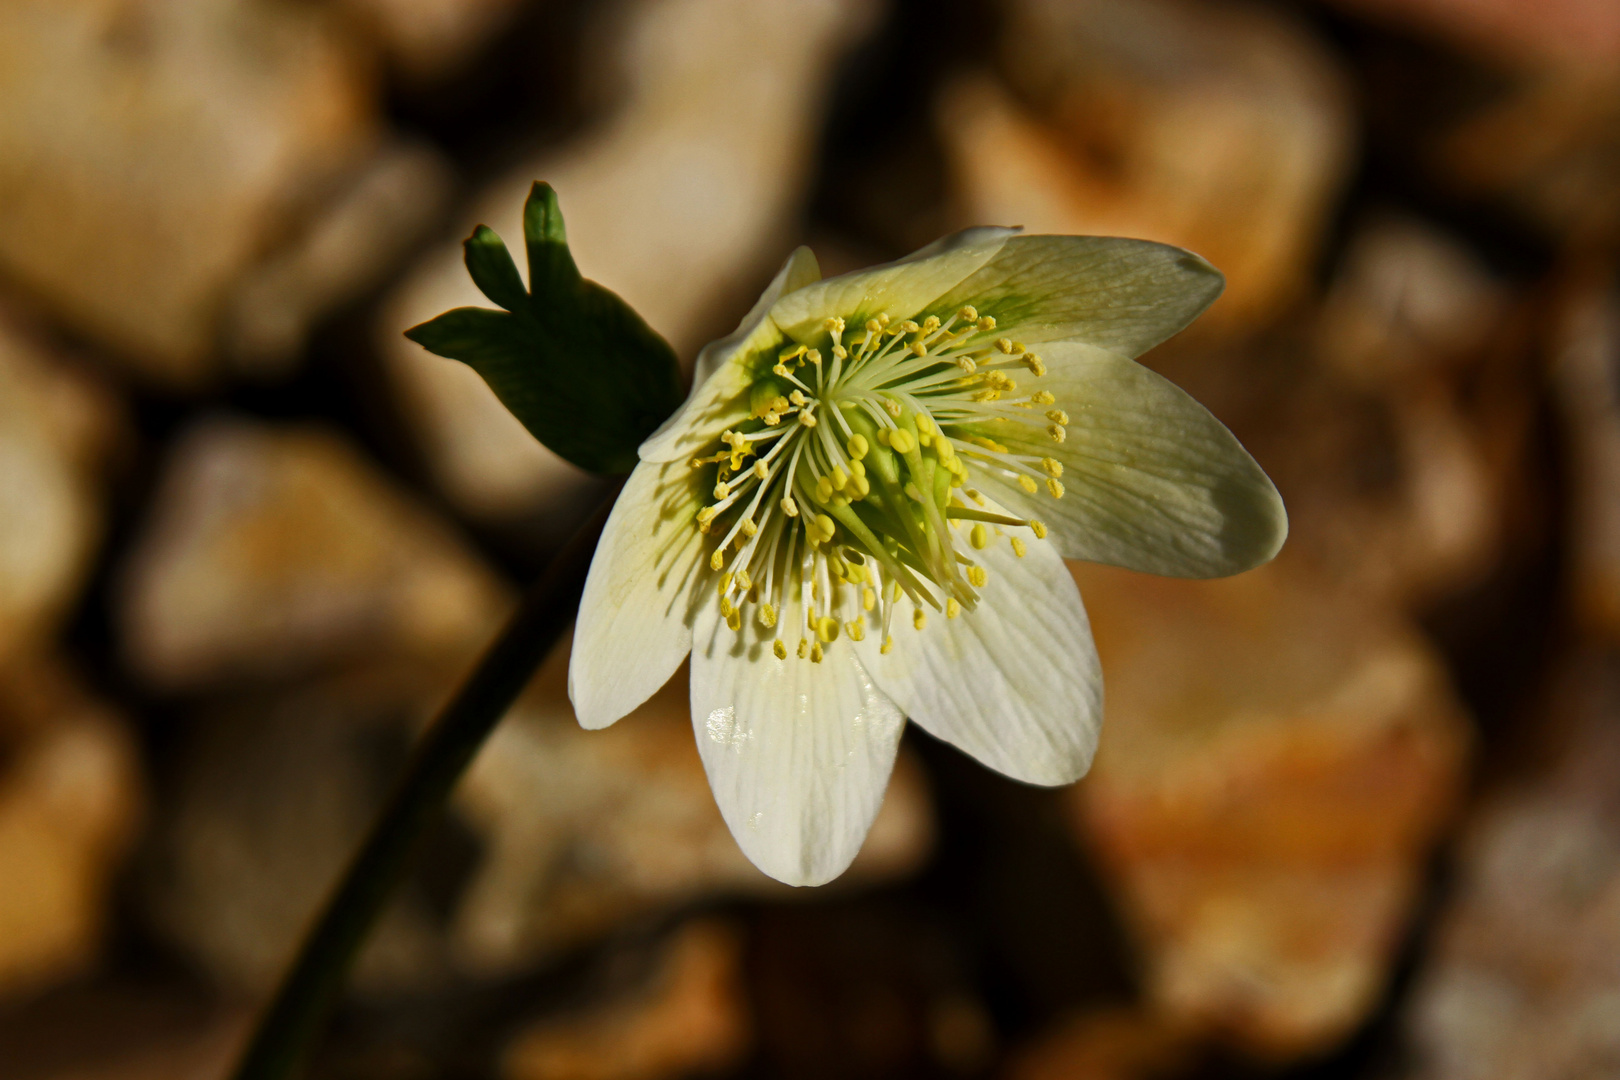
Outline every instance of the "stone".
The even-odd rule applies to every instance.
[[[1004,1075],[1010,1080],[1148,1080],[1192,1075],[1201,1055],[1185,1034],[1151,1013],[1118,1008],[1105,1010],[1085,1010],[1067,1018],[1014,1053]]]
[[[1459,846],[1454,884],[1430,948],[1417,975],[1404,1018],[1414,1060],[1408,1074],[1420,1080],[1541,1080],[1548,1077],[1610,1076],[1620,1062],[1620,807],[1614,798],[1620,784],[1620,668],[1612,649],[1585,646],[1561,663],[1543,705],[1533,715],[1529,738],[1533,751],[1520,757],[1518,775],[1489,792],[1471,819]]]
[[[144,811],[144,787],[136,745],[125,720],[105,704],[89,696],[60,662],[37,658],[0,673],[0,882],[0,999],[32,994],[84,972],[98,957],[112,910],[112,888]]]
[[[739,1064],[749,1048],[751,1023],[745,994],[741,935],[731,925],[700,919],[679,927],[662,949],[644,983],[573,1015],[548,1017],[525,1026],[503,1053],[499,1073],[502,1080],[653,1080],[726,1071]]]
[[[43,347],[0,308],[0,666],[26,652],[44,648],[78,594],[100,540],[102,528],[102,470],[123,424],[115,400],[93,376]]]
[[[719,814],[695,746],[684,672],[635,712],[603,731],[585,731],[578,726],[566,696],[567,649],[559,649],[546,663],[528,692],[494,734],[458,789],[456,805],[483,842],[487,854],[466,888],[450,930],[459,964],[469,973],[491,976],[536,963],[564,947],[594,937],[633,916],[714,896],[747,895],[784,898],[794,891],[768,878],[745,859]],[[838,888],[899,879],[920,867],[932,840],[932,810],[918,764],[903,751],[881,810],[861,853]]]
[[[326,234],[320,222],[327,203],[364,191],[384,135],[377,116],[375,76],[336,16],[321,6],[237,0],[168,3],[110,0],[65,5],[49,0],[20,0],[0,6],[0,124],[0,270],[39,299],[66,325],[104,345],[146,379],[169,386],[196,387],[217,375],[220,337],[237,285],[283,245]],[[396,204],[392,216],[377,213],[363,240],[397,256],[404,222],[424,224],[413,210]],[[379,261],[354,255],[342,267],[370,274]],[[352,295],[357,283],[345,278],[336,298]]]
[[[1094,626],[1107,687],[1103,741],[1091,775],[1072,791],[1077,833],[1097,858],[1139,952],[1147,1006],[1174,1027],[1278,1063],[1328,1051],[1361,1024],[1382,996],[1433,846],[1456,804],[1470,745],[1470,725],[1435,654],[1399,616],[1330,590],[1277,565],[1212,583],[1170,580],[1088,565],[1073,565]]]
[[[1601,280],[1575,290],[1567,298],[1555,332],[1550,380],[1566,447],[1570,509],[1569,558],[1572,607],[1585,630],[1620,641],[1620,406],[1616,399],[1620,385],[1620,283]]]
[[[558,192],[575,256],[584,275],[619,293],[689,361],[704,340],[728,332],[786,252],[810,182],[818,126],[835,65],[875,22],[883,6],[849,0],[790,0],[765,7],[747,0],[644,0],[627,9],[612,54],[585,67],[613,73],[622,86],[620,107],[602,126],[523,165],[485,189],[458,219],[461,237],[482,221],[492,226],[514,251],[521,251],[521,208],[532,181],[549,180]],[[491,306],[467,278],[459,245],[432,252],[384,305],[377,337],[409,419],[439,482],[459,507],[482,517],[519,517],[579,486],[583,476],[534,441],[468,367],[430,355],[401,337],[402,330],[460,305]]]
[[[1606,0],[1333,0],[1336,6],[1366,17],[1434,33],[1486,58],[1519,66],[1539,67],[1576,65],[1593,67],[1620,62],[1620,10]]]
[[[167,691],[191,690],[240,678],[284,678],[375,656],[418,656],[436,663],[463,659],[493,637],[512,601],[507,587],[450,527],[397,488],[344,439],[323,429],[217,417],[198,422],[175,441],[149,515],[123,565],[116,614],[122,654],[128,666],[151,686]]]
[[[404,763],[409,736],[448,692],[455,671],[414,664],[380,666],[237,698],[218,698],[200,707],[178,735],[175,762],[138,874],[142,909],[149,925],[220,987],[259,998],[274,989],[311,919],[350,860]],[[400,889],[361,954],[352,982],[356,993],[375,999],[429,989],[449,974],[442,932],[420,887]]]
[[[362,24],[366,37],[380,46],[395,67],[411,82],[431,82],[462,68],[482,46],[512,20],[520,8],[519,0],[341,0],[341,5]]]
[[[959,223],[1023,224],[1030,232],[1134,236],[1188,247],[1212,261],[1227,276],[1227,290],[1202,323],[1232,329],[1264,322],[1307,290],[1320,238],[1351,163],[1351,114],[1347,84],[1331,54],[1292,20],[1268,10],[1161,0],[1127,3],[1116,0],[1018,0],[1009,4],[1000,43],[1002,81],[969,75],[949,85],[936,106],[936,125],[945,146]]]

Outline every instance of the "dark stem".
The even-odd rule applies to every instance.
[[[408,768],[307,938],[262,1018],[233,1075],[234,1080],[285,1080],[300,1064],[339,995],[356,955],[390,896],[405,875],[425,833],[439,819],[451,791],[484,742],[574,618],[592,554],[612,503],[610,497],[553,560],[465,684],[446,706],[415,748]]]

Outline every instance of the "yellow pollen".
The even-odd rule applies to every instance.
[[[870,587],[865,587],[862,593],[862,605],[864,610],[869,612],[875,609],[877,598],[876,591]]]
[[[1048,427],[1047,432],[1053,441],[1060,444],[1064,442],[1066,435],[1066,430],[1061,424],[1055,423]]]
[[[740,609],[733,609],[731,613],[726,618],[727,627],[734,632],[740,631],[741,625],[741,613]]]
[[[701,524],[706,524],[713,520],[718,512],[715,507],[710,506],[700,509],[697,515],[697,521]]]
[[[724,556],[723,549],[717,549],[712,555],[710,561],[711,569],[718,571],[722,569],[724,565]]]
[[[797,517],[799,513],[798,507],[794,499],[790,496],[784,496],[780,503],[781,508],[788,517]]]
[[[1046,481],[1048,490],[1052,497],[1057,499],[1061,499],[1066,491],[1061,481],[1051,478]]]
[[[964,488],[964,493],[977,504],[981,506],[985,505],[985,499],[977,490],[973,489]]]
[[[1036,482],[1033,478],[1026,476],[1019,476],[1017,481],[1020,487],[1028,494],[1035,494],[1037,490],[1037,486]]]
[[[953,597],[946,600],[945,611],[947,619],[953,619],[959,616],[961,609],[960,603]]]
[[[831,483],[834,490],[843,491],[848,484],[849,480],[848,474],[840,467],[835,466],[831,476]]]
[[[764,461],[760,460],[755,462],[752,471],[756,478],[760,480],[766,480],[769,476],[769,468]]]
[[[892,582],[891,602],[898,602],[902,594],[902,589],[899,581]]]
[[[921,329],[924,334],[931,334],[939,328],[941,324],[940,319],[936,316],[930,315],[924,318]]]
[[[777,620],[777,613],[774,605],[767,602],[760,606],[759,617],[761,624],[768,628],[775,627]]]
[[[817,349],[810,349],[805,352],[805,357],[811,364],[819,365],[822,361],[821,352]]]
[[[753,583],[751,578],[746,569],[737,570],[736,579],[740,589],[745,592],[752,588]]]
[[[989,545],[989,535],[983,523],[975,523],[970,532],[970,544],[974,549],[982,550]]]
[[[928,355],[928,351],[926,345],[919,341],[911,344],[908,348],[913,355],[920,358]]]
[[[971,305],[966,305],[959,309],[957,313],[958,317],[966,323],[973,323],[977,321],[978,317],[978,311]]]
[[[817,426],[817,420],[813,413],[806,412],[801,415],[801,423],[807,428],[813,428]]]
[[[1041,465],[1044,471],[1051,477],[1061,477],[1063,473],[1063,464],[1052,458],[1048,457],[1042,459]]]
[[[758,531],[758,527],[751,518],[746,518],[741,522],[740,529],[744,536],[751,538],[756,535]]]
[[[962,356],[956,359],[956,365],[967,375],[973,375],[977,370],[977,365],[970,357]]]
[[[806,638],[801,637],[798,643],[797,650],[797,658],[804,659],[808,654],[809,648],[809,644]]]
[[[834,535],[836,528],[835,524],[832,518],[825,514],[818,514],[814,520],[815,525],[822,536],[824,540],[830,540]]]
[[[790,403],[795,406],[802,408],[809,404],[809,400],[799,389],[794,389],[789,396]]]
[[[835,344],[831,350],[832,354],[839,359],[845,359],[848,355],[848,351],[840,344]]]
[[[1013,342],[1005,336],[996,340],[995,344],[995,348],[1003,354],[1010,354],[1014,352]]]
[[[1070,422],[1068,414],[1064,411],[1060,409],[1053,409],[1046,413],[1047,418],[1057,424],[1066,425]]]
[[[840,317],[831,317],[823,321],[823,328],[829,332],[838,333],[842,333],[846,327],[845,320]]]
[[[973,566],[968,568],[966,575],[970,583],[976,588],[982,588],[986,585],[988,578],[987,572],[985,568],[980,566]]]
[[[733,576],[729,571],[721,575],[718,582],[718,594],[723,597],[729,591]]]
[[[915,321],[908,319],[899,324],[901,333],[917,333],[921,328]]]
[[[880,649],[880,653],[887,654],[894,648],[894,640],[892,635],[886,636],[884,643]]]
[[[882,324],[876,319],[869,319],[865,324],[865,328],[869,333],[874,334],[878,333],[882,328]]]
[[[913,624],[916,630],[921,631],[926,626],[926,612],[920,608],[914,611]]]
[[[1040,377],[1044,375],[1047,369],[1039,357],[1032,353],[1024,355],[1024,363],[1034,376]]]
[[[1027,549],[1026,545],[1022,539],[1014,536],[1011,540],[1011,546],[1015,556],[1022,558],[1025,556]]]
[[[821,663],[824,655],[820,641],[811,643],[810,654],[810,658],[813,663]]]
[[[886,398],[883,402],[886,411],[894,418],[899,418],[902,412],[902,408],[899,402],[891,398]]]
[[[821,642],[829,644],[837,638],[839,631],[839,622],[831,616],[824,616],[816,620],[816,633]]]
[[[714,498],[721,501],[730,495],[730,490],[729,486],[725,481],[717,483],[713,491]]]
[[[781,660],[785,660],[787,656],[787,650],[785,645],[779,638],[773,642],[772,650],[777,659]]]
[[[990,331],[995,329],[997,325],[995,318],[992,316],[986,315],[979,318],[976,325],[980,331]]]
[[[1037,539],[1045,539],[1048,533],[1047,526],[1042,522],[1033,519],[1028,522],[1028,524]]]
[[[859,463],[869,452],[869,445],[864,435],[857,433],[852,435],[846,446],[847,452],[854,463]]]
[[[864,640],[864,624],[858,619],[849,622],[845,624],[845,629],[851,640],[859,642]]]
[[[1055,403],[1055,396],[1048,391],[1041,390],[1032,394],[1031,399],[1033,403],[1043,405]]]
[[[890,445],[898,453],[905,454],[916,448],[917,440],[910,432],[904,429],[897,429],[890,434]]]

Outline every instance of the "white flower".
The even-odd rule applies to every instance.
[[[746,855],[767,874],[791,884],[820,884],[842,873],[856,853],[881,803],[905,717],[1006,775],[1035,784],[1068,784],[1089,769],[1101,719],[1101,678],[1086,616],[1064,557],[1189,578],[1228,575],[1270,560],[1286,536],[1286,513],[1273,485],[1225,427],[1177,387],[1130,359],[1183,328],[1220,293],[1221,275],[1199,257],[1172,247],[1125,239],[1023,235],[987,227],[953,235],[896,263],[822,281],[810,250],[796,250],[735,334],[704,348],[687,404],[647,441],[605,528],[586,584],[573,646],[569,692],[584,727],[606,727],[650,697],[691,653],[691,707],[698,745],[721,812]]]

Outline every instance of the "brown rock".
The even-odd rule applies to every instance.
[[[1409,1007],[1408,1025],[1418,1058],[1413,1075],[1424,1080],[1526,1080],[1613,1075],[1620,1060],[1620,801],[1620,668],[1611,652],[1593,650],[1571,660],[1560,673],[1549,704],[1534,718],[1542,763],[1531,775],[1489,797],[1471,822],[1461,848],[1455,896],[1440,922],[1436,943],[1418,976]]]
[[[97,383],[34,344],[0,310],[0,665],[25,651],[41,647],[75,597],[101,535],[100,472],[119,420],[114,402]]]
[[[1351,124],[1346,87],[1330,55],[1300,28],[1272,11],[1162,0],[1126,3],[1118,0],[1018,0],[1010,5],[1001,47],[1005,77],[1023,101],[985,77],[955,83],[938,104],[937,125],[946,145],[961,222],[1022,224],[1032,232],[1133,236],[1186,246],[1209,259],[1227,275],[1228,289],[1207,318],[1228,327],[1251,325],[1272,315],[1306,286],[1319,237],[1350,162]]]
[[[718,1072],[737,1065],[749,1047],[751,1026],[743,984],[741,940],[736,930],[721,923],[702,921],[685,924],[676,933],[643,986],[578,1015],[542,1019],[521,1032],[503,1054],[499,1075],[505,1080],[652,1080]]]
[[[452,929],[459,960],[467,970],[488,975],[529,963],[573,942],[599,934],[632,915],[719,894],[750,893],[786,898],[792,891],[768,878],[745,859],[719,814],[694,744],[685,676],[679,676],[644,706],[606,730],[586,732],[577,725],[565,693],[567,650],[560,648],[475,762],[458,793],[457,805],[484,838],[487,854],[464,895]],[[932,831],[931,807],[916,763],[903,753],[882,808],[864,848],[843,881],[852,884],[897,878],[917,868],[929,849]]]
[[[533,180],[547,179],[559,193],[573,251],[584,274],[621,294],[688,359],[707,337],[728,331],[754,297],[748,294],[785,253],[808,184],[816,128],[834,65],[874,21],[881,6],[849,0],[792,0],[764,7],[749,0],[676,0],[630,6],[612,55],[586,67],[614,72],[624,85],[622,106],[606,124],[577,142],[528,163],[487,189],[462,218],[462,236],[480,221],[491,224],[515,251],[521,251],[521,206]],[[460,305],[490,306],[466,276],[459,246],[434,253],[391,299],[379,323],[379,342],[438,479],[456,503],[478,515],[509,516],[531,511],[579,484],[579,473],[537,444],[467,367],[432,356],[399,336],[402,329]]]
[[[155,686],[174,691],[244,676],[284,676],[354,658],[407,654],[442,662],[465,656],[493,636],[510,601],[505,587],[446,525],[405,496],[339,437],[313,428],[274,428],[252,421],[217,418],[200,423],[177,441],[147,523],[126,565],[118,615],[124,655],[131,668]]]
[[[1595,66],[1620,62],[1620,10],[1606,0],[1334,0],[1337,6],[1386,21],[1437,33],[1490,58],[1529,66],[1570,65]]]
[[[1078,1014],[1038,1038],[1035,1042],[1014,1054],[1004,1075],[1010,1080],[1140,1080],[1187,1075],[1200,1056],[1185,1034],[1152,1014],[1118,1009]]]
[[[318,7],[239,0],[160,4],[115,0],[63,5],[52,0],[18,0],[0,10],[0,222],[0,267],[76,328],[110,345],[148,377],[172,383],[194,384],[209,374],[217,330],[233,283],[264,254],[316,216],[325,195],[370,158],[375,131],[370,74]]]
[[[106,706],[88,697],[58,665],[35,660],[0,674],[0,882],[0,995],[18,995],[80,974],[96,957],[111,904],[111,885],[142,816],[143,793],[136,748],[123,720]]]
[[[369,37],[378,43],[407,78],[418,81],[435,79],[461,66],[517,12],[520,0],[342,0],[341,6],[354,14],[362,23]]]
[[[1381,993],[1431,845],[1455,799],[1469,740],[1468,727],[1436,658],[1401,620],[1293,578],[1278,566],[1218,582],[1171,581],[1092,566],[1075,566],[1096,634],[1108,687],[1106,731],[1093,773],[1074,793],[1075,823],[1101,862],[1139,947],[1148,1001],[1177,1027],[1218,1036],[1255,1055],[1283,1059],[1328,1049],[1360,1023]]]

